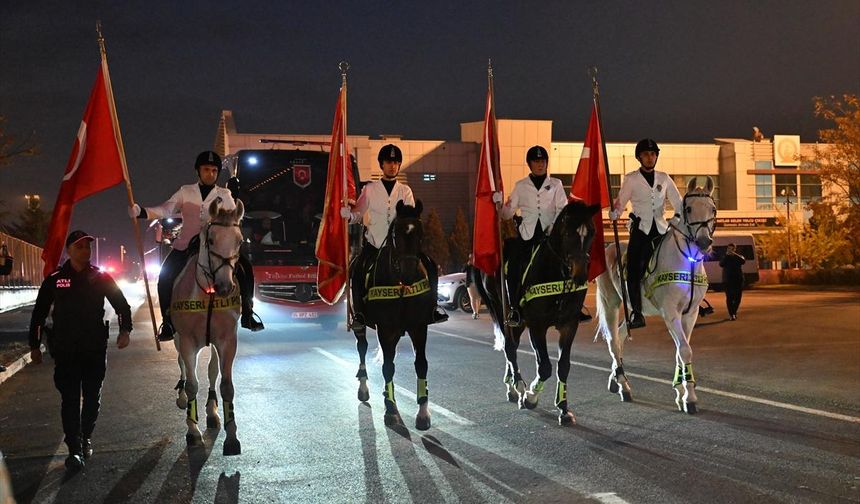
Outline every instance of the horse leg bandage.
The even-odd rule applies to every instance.
[[[692,365],[691,363],[687,363],[684,367],[684,381],[690,383],[694,383],[695,379],[693,373]]]
[[[556,406],[559,407],[567,402],[567,390],[566,383],[558,380],[557,384],[556,401]]]
[[[235,422],[234,406],[232,402],[224,401],[224,409],[225,425]]]
[[[417,383],[417,403],[420,405],[426,403],[428,400],[428,391],[427,380],[418,378]]]
[[[394,391],[394,385],[393,381],[391,382],[386,382],[385,387],[384,395],[386,400],[392,403],[396,403]]]
[[[187,420],[191,421],[192,423],[197,424],[198,422],[197,401],[196,398],[188,400],[187,411]]]
[[[675,370],[672,385],[673,387],[679,385],[681,382],[684,372],[683,368],[680,365],[679,367],[676,363]]]
[[[538,378],[534,378],[536,379],[532,382],[531,387],[532,392],[536,394],[540,394],[544,388],[545,384],[546,383]]]

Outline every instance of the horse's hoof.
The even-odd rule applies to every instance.
[[[571,425],[576,423],[576,419],[572,412],[568,411],[559,414],[558,420],[560,426]]]
[[[516,403],[519,401],[519,397],[517,393],[513,391],[508,391],[507,394],[507,401],[512,403]]]
[[[194,435],[190,433],[185,436],[187,446],[190,448],[203,446],[204,444],[202,437]]]
[[[689,402],[684,404],[684,411],[688,414],[693,415],[697,413],[697,406],[695,402]]]
[[[416,421],[415,426],[417,430],[425,431],[431,428],[431,420],[429,416],[425,417],[419,417],[416,417]]]
[[[228,439],[224,441],[223,448],[223,456],[232,456],[241,454],[241,445],[238,439],[230,440]]]
[[[357,397],[360,402],[365,402],[369,401],[370,397],[369,390],[366,383],[366,379],[363,381],[361,381],[357,392]]]
[[[398,413],[392,414],[385,413],[384,418],[384,425],[389,427],[396,426],[402,426],[403,422],[401,417]]]
[[[207,429],[220,429],[221,421],[220,423],[220,418],[217,416],[213,416],[211,417],[207,417],[206,421]]]
[[[538,404],[538,401],[532,402],[531,402],[526,395],[520,403],[520,409],[527,409],[531,410],[536,408]]]
[[[188,409],[187,408],[187,399],[184,399],[177,397],[176,401],[176,405],[179,409],[184,410]]]
[[[632,394],[628,391],[624,390],[620,393],[622,402],[631,402],[633,401],[632,396]]]

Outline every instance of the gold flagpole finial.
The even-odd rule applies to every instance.
[[[105,40],[102,32],[101,25],[101,21],[97,19],[96,25],[97,37],[97,41],[99,45],[102,57],[106,56],[105,44]]]
[[[346,61],[340,61],[338,65],[339,70],[341,71],[342,78],[345,82],[347,73],[350,68],[350,64]]]
[[[598,71],[596,66],[589,66],[587,71],[591,79],[593,93],[595,96],[599,95],[599,87],[598,83],[597,76]]]

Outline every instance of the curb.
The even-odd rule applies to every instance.
[[[0,373],[0,384],[4,383],[5,381],[9,379],[28,364],[31,362],[31,357],[29,351],[8,366],[5,372]]]

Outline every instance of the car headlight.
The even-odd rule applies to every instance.
[[[449,298],[451,293],[451,285],[449,284],[443,284],[445,285],[440,285],[438,288],[438,294],[446,298]]]

